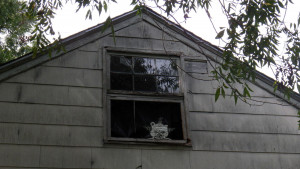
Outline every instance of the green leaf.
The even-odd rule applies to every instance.
[[[300,14],[299,12],[298,19],[298,27],[300,24]]]
[[[104,1],[104,9],[106,13],[107,11],[107,6],[108,8],[106,1]]]
[[[247,88],[245,86],[244,90],[244,94],[242,95],[247,96],[250,98],[251,98],[251,96]]]
[[[219,87],[216,91],[215,96],[215,103],[217,101],[220,95],[220,89]]]
[[[102,33],[110,26],[112,21],[110,17],[111,16],[109,16],[104,23],[103,27],[102,28],[101,33]]]
[[[116,41],[115,34],[114,26],[112,25],[111,24],[111,29],[114,42],[114,45],[116,45]]]
[[[215,38],[215,39],[219,39],[223,37],[225,30],[223,30],[219,32]]]
[[[236,93],[234,93],[234,98],[235,104],[237,104],[238,96],[237,97]]]
[[[224,99],[225,97],[225,91],[223,87],[221,89],[221,93],[223,97]]]

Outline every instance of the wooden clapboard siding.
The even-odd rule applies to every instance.
[[[220,112],[222,113],[210,112],[190,112],[190,125],[191,125],[190,129],[193,131],[217,131],[247,133],[254,133],[279,134],[277,133],[284,134],[299,134],[300,132],[298,128],[298,117],[294,116],[276,115],[272,115],[268,114],[264,115],[258,114],[239,114]]]
[[[13,123],[36,124],[43,124],[79,126],[103,126],[103,121],[102,116],[103,112],[102,108],[75,106],[51,105],[40,104],[20,103],[4,102],[0,102],[0,122],[5,123]]]
[[[68,86],[46,85],[35,84],[19,83],[0,83],[0,102],[14,102],[43,104],[56,105],[84,106],[89,107],[102,107],[102,89],[98,88],[92,88],[80,87]]]
[[[72,68],[56,67],[40,66],[35,68],[7,80],[6,82],[25,83],[43,84],[52,85],[74,86],[83,87],[88,87],[101,88],[102,86],[102,70]]]
[[[295,169],[299,168],[300,164],[299,160],[300,156],[299,154],[287,154],[265,153],[254,153],[238,152],[240,153],[232,152],[226,152],[204,151],[193,151],[190,156],[191,164],[191,169],[228,169],[234,169],[232,168],[241,169],[255,169],[253,168],[262,169]]]
[[[297,116],[297,108],[290,105],[286,102],[276,97],[271,98],[253,97],[252,96],[252,100],[249,100],[250,105],[239,100],[235,106],[234,100],[228,96],[224,99],[221,95],[216,103],[215,100],[214,94],[199,93],[197,94],[188,94],[189,106],[189,110],[192,111],[218,112],[240,113],[261,114],[267,114],[282,115],[286,115]]]
[[[0,133],[1,131],[0,140],[0,144],[17,144],[40,145],[48,145],[71,146],[83,146],[98,147],[102,145],[103,131],[102,127],[95,127],[73,126],[51,125],[24,124],[12,123],[0,123]]]

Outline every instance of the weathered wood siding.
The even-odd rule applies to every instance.
[[[207,49],[197,47],[193,42],[165,28],[170,35],[162,32],[156,22],[144,15],[146,21],[142,21],[138,16],[115,26],[116,34],[116,44],[111,36],[100,37],[97,33],[89,36],[93,41],[63,55],[19,74],[0,83],[0,169],[9,168],[74,168],[121,169],[242,169],[281,169],[300,169],[300,137],[297,125],[297,109],[279,98],[252,84],[250,88],[254,89],[253,99],[261,102],[252,101],[253,106],[240,102],[235,106],[232,97],[221,98],[215,104],[214,97],[214,92],[218,84],[208,75],[212,68],[204,61],[208,60],[200,51],[214,58],[217,57]],[[105,123],[103,107],[106,103],[102,96],[105,77],[103,77],[103,49],[107,46],[129,49],[136,49],[150,51],[182,52],[182,64],[186,71],[183,75],[184,99],[186,99],[188,131],[193,146],[171,146],[161,145],[157,146],[141,145],[108,144],[103,142]]]

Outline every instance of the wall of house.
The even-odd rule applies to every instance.
[[[173,32],[174,37],[167,36],[155,27],[155,22],[148,18],[148,22],[129,23],[137,20],[138,16],[116,26],[116,45],[110,36],[103,37],[40,65],[8,79],[0,83],[0,169],[9,168],[67,168],[126,169],[223,169],[251,169],[256,168],[261,169],[300,168],[300,137],[297,125],[297,109],[284,101],[255,85],[250,86],[255,91],[252,98],[261,102],[252,101],[250,105],[239,101],[236,106],[231,97],[220,98],[218,102],[214,102],[214,93],[218,84],[214,81],[210,81],[211,77],[206,73],[211,71],[211,65],[201,65],[207,68],[201,70],[189,69],[190,65],[197,65],[193,59],[207,60],[208,59],[198,52],[199,48],[188,40]],[[144,50],[182,52],[182,64],[193,77],[183,73],[184,96],[186,100],[188,132],[193,146],[186,146],[122,144],[103,143],[105,122],[103,107],[106,102],[102,97],[104,79],[103,74],[103,51],[105,46],[129,49],[140,49]],[[205,49],[200,50],[214,57],[213,53]]]

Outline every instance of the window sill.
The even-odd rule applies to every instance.
[[[188,140],[159,140],[147,139],[143,139],[125,138],[119,138],[111,137],[104,140],[105,145],[106,144],[115,144],[138,145],[150,145],[155,146],[159,145],[161,146],[165,145],[172,146],[182,146],[191,147],[192,145],[190,141]]]
[[[132,95],[147,96],[151,96],[166,97],[183,97],[183,94],[181,93],[173,93],[175,94],[167,93],[162,93],[148,92],[144,92],[130,91],[114,90],[107,90],[107,94],[116,94],[120,95],[121,94]]]

